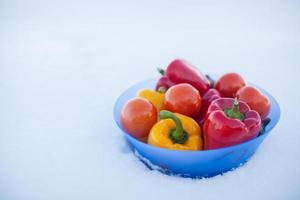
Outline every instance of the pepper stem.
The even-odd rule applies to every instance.
[[[188,138],[188,134],[183,130],[182,122],[180,120],[176,115],[171,112],[166,110],[162,110],[159,115],[160,117],[160,119],[171,119],[175,122],[176,126],[175,128],[170,131],[169,136],[169,137],[172,141],[174,143],[184,144]]]
[[[157,70],[163,77],[165,73],[165,70],[161,68],[157,68]]]
[[[210,83],[210,88],[214,88],[215,82],[209,75],[205,75],[208,80]]]
[[[161,93],[165,93],[167,90],[168,89],[164,86],[162,86],[158,88],[158,92]]]
[[[244,120],[245,116],[241,111],[240,113],[239,107],[239,103],[237,98],[235,98],[233,104],[232,108],[226,108],[224,111],[227,117],[235,119],[238,119],[242,121]]]
[[[271,119],[269,118],[265,118],[267,119],[262,120],[261,125],[261,127],[259,135],[263,134],[265,131],[266,126],[270,123]]]

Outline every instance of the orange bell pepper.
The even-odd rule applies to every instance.
[[[161,120],[155,124],[150,131],[148,138],[148,144],[159,147],[174,150],[199,150],[203,149],[203,143],[201,135],[202,135],[201,129],[197,122],[193,119],[184,115],[176,113],[171,112],[166,110],[162,110],[159,115]]]

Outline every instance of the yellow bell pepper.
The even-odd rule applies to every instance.
[[[164,100],[165,96],[164,92],[160,91],[155,91],[148,89],[144,89],[138,92],[138,96],[146,99],[150,101],[156,108],[158,112],[159,112],[164,109]]]
[[[159,115],[161,120],[154,125],[150,131],[148,138],[148,144],[159,147],[174,150],[202,150],[203,148],[202,134],[201,129],[197,122],[193,119],[184,115],[170,112],[166,110],[162,110]]]

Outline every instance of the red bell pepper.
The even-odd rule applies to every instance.
[[[202,105],[200,113],[197,117],[196,120],[198,123],[202,125],[204,122],[205,116],[208,109],[211,103],[215,100],[221,98],[221,94],[216,89],[212,88],[211,88],[203,95],[202,100]]]
[[[163,75],[158,81],[156,85],[156,91],[164,92],[172,86],[176,84],[174,83],[167,77]],[[160,72],[160,69],[159,70]]]
[[[172,82],[177,84],[182,83],[187,83],[195,87],[200,93],[202,96],[210,87],[210,83],[209,81],[204,74],[203,74],[196,68],[190,64],[186,61],[181,59],[176,59],[170,63],[163,74]],[[159,71],[163,72],[163,69]]]
[[[221,98],[212,102],[207,111],[206,118],[203,129],[204,133],[205,149],[213,149],[225,147],[241,143],[256,137],[259,133],[261,126],[261,119],[259,115],[255,110],[251,110],[249,106],[245,102],[230,98]]]

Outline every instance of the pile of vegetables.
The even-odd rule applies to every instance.
[[[157,82],[155,90],[145,88],[138,92],[137,96],[127,102],[123,107],[121,113],[121,122],[122,126],[127,133],[136,138],[153,146],[175,150],[205,150],[221,148],[241,143],[256,137],[264,131],[264,127],[271,121],[267,117],[270,111],[270,100],[258,88],[248,85],[244,79],[237,73],[227,73],[221,76],[216,82],[207,75],[203,74],[195,67],[186,61],[181,59],[176,59],[169,64],[165,70],[159,69],[161,76]]]

